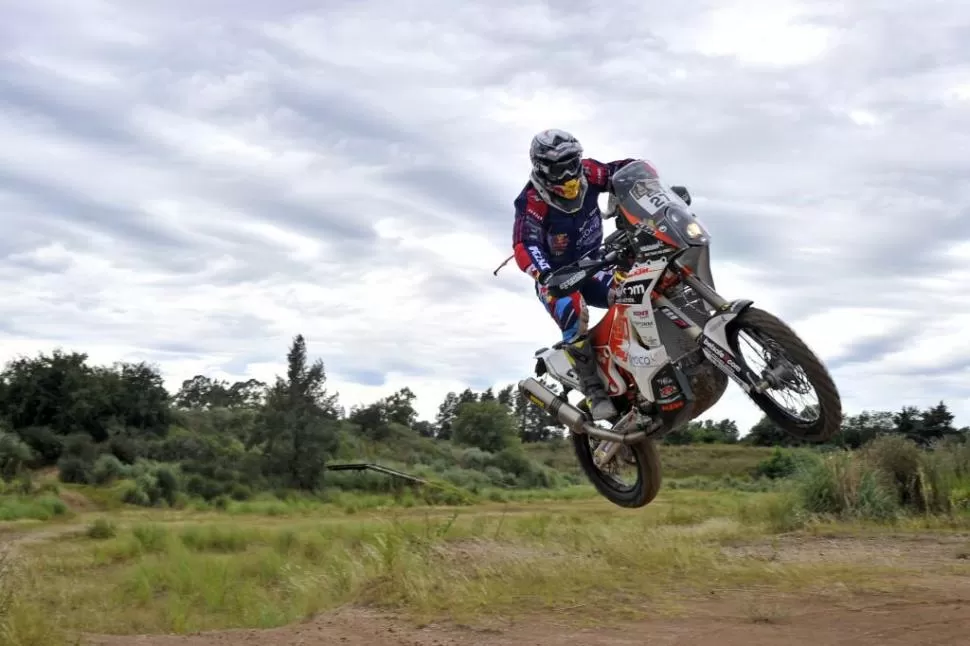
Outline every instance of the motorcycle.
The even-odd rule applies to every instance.
[[[667,188],[649,162],[637,159],[613,175],[609,207],[603,218],[616,217],[617,227],[596,251],[552,273],[544,283],[556,298],[573,292],[601,271],[614,271],[614,300],[602,319],[587,333],[596,355],[598,372],[618,413],[604,427],[593,422],[585,402],[570,404],[568,394],[582,391],[576,372],[561,343],[535,351],[535,376],[520,381],[517,386],[528,400],[568,428],[580,466],[600,494],[620,507],[637,508],[649,504],[661,489],[662,471],[656,440],[684,426],[717,403],[732,379],[779,428],[804,441],[825,442],[840,429],[842,414],[841,396],[825,365],[784,321],[745,299],[728,300],[716,292],[710,266],[710,234],[690,208],[690,195],[682,187]],[[802,395],[814,390],[819,402],[792,412],[770,397],[784,388]],[[741,355],[742,334],[762,346],[765,367],[755,367]],[[615,477],[624,464],[634,466],[637,481],[629,486]],[[563,388],[558,395],[541,381],[547,375]]]

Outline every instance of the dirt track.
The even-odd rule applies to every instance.
[[[690,604],[679,604],[681,612],[651,619],[611,624],[610,628],[581,628],[576,621],[597,614],[596,600],[591,598],[585,606],[545,614],[509,624],[496,623],[487,629],[438,624],[420,627],[394,616],[352,607],[324,615],[300,624],[272,630],[238,630],[182,636],[88,637],[88,646],[277,646],[288,645],[311,646],[338,645],[355,646],[490,646],[547,645],[629,646],[644,644],[663,646],[825,646],[829,645],[934,646],[970,644],[970,578],[951,567],[968,562],[967,537],[926,537],[798,539],[782,544],[747,545],[724,549],[726,558],[743,554],[771,561],[853,561],[875,566],[904,563],[919,574],[904,581],[906,592],[854,594],[837,587],[822,594],[779,595],[744,591],[722,591]]]
[[[349,646],[488,646],[549,645],[630,646],[644,644],[671,646],[765,646],[878,645],[882,646],[966,644],[970,630],[970,602],[885,598],[855,601],[851,606],[833,607],[829,604],[790,600],[774,605],[775,616],[751,616],[745,608],[729,602],[699,603],[693,617],[623,623],[606,629],[577,628],[546,618],[490,630],[435,626],[415,628],[386,616],[363,610],[346,610],[318,618],[298,626],[262,631],[229,631],[186,636],[129,636],[89,638],[89,646],[246,646],[281,645],[320,646],[338,644]]]

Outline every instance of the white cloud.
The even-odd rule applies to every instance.
[[[813,25],[800,24],[799,19],[804,16],[807,3],[787,3],[776,0],[747,0],[730,4],[710,11],[701,19],[693,41],[695,51],[712,56],[736,56],[742,63],[783,66],[806,64],[820,57],[828,49],[829,29]]]
[[[557,329],[536,300],[529,280],[510,265],[494,278],[490,272],[510,252],[512,200],[527,179],[529,137],[551,125],[573,130],[598,160],[639,156],[653,160],[670,181],[689,185],[713,237],[716,284],[727,296],[749,298],[786,319],[831,364],[849,411],[949,402],[963,424],[970,424],[970,354],[961,340],[970,312],[967,279],[970,119],[965,102],[970,56],[964,37],[970,11],[957,5],[852,3],[694,0],[659,10],[632,0],[597,5],[566,3],[552,11],[542,2],[471,4],[363,0],[315,9],[304,3],[50,1],[10,9],[0,30],[6,49],[0,64],[0,210],[6,234],[0,245],[0,359],[62,345],[89,352],[93,360],[144,359],[159,362],[172,388],[195,374],[272,379],[294,334],[304,333],[349,408],[409,385],[429,418],[447,391],[507,384],[531,373],[533,350],[558,339]],[[734,388],[710,414],[752,425],[760,413]]]

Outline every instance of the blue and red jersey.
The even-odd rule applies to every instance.
[[[567,213],[545,202],[529,182],[514,200],[515,213],[513,231],[513,249],[516,262],[521,270],[535,277],[574,262],[602,244],[603,236],[602,217],[598,203],[598,197],[609,189],[609,180],[616,171],[634,160],[626,159],[603,163],[591,158],[583,158],[582,163],[588,186],[582,207],[574,213]]]

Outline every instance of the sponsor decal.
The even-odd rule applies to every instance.
[[[566,251],[569,245],[569,235],[565,233],[561,233],[551,236],[550,241],[550,248],[553,254],[560,255]]]
[[[535,245],[527,247],[527,250],[537,268],[541,271],[546,271],[551,270],[551,266],[545,261],[541,250]]]
[[[722,362],[737,374],[742,374],[742,368],[734,361],[732,357],[716,344],[708,337],[704,337],[702,343],[708,349]]]
[[[628,281],[615,290],[616,295],[615,302],[621,304],[636,304],[640,303],[644,295],[648,293],[648,284],[643,282],[632,284]]]
[[[601,232],[601,217],[598,207],[590,213],[589,218],[579,233],[579,244],[584,246],[596,242]]]
[[[628,280],[653,273],[657,272],[659,270],[657,268],[650,266],[642,266],[634,269],[626,274],[626,279]]]

